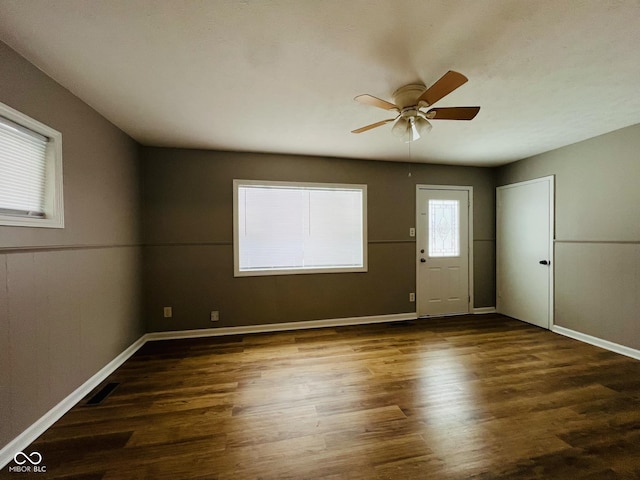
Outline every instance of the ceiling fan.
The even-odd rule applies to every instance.
[[[432,126],[429,120],[471,120],[479,113],[480,107],[451,107],[431,108],[425,112],[421,110],[429,107],[468,81],[467,77],[455,71],[448,71],[429,88],[422,84],[412,84],[401,87],[394,92],[393,96],[395,104],[367,94],[356,96],[355,100],[363,104],[394,111],[398,113],[396,117],[380,121],[357,129],[351,132],[358,134],[386,124],[391,122],[395,122],[392,128],[392,133],[401,138],[405,143],[417,140],[424,134],[431,130]]]

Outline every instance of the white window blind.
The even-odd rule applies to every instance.
[[[18,111],[0,102],[0,226],[64,228],[63,188],[62,171],[62,137],[61,133]]]
[[[33,216],[43,216],[44,212],[47,138],[35,132],[29,130],[7,119],[0,117],[0,210],[5,214],[10,214]]]
[[[307,184],[280,184],[273,182],[256,183],[245,181],[234,181],[235,219],[236,275],[299,273],[308,273],[320,271],[366,271],[366,186]]]

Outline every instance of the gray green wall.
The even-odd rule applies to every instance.
[[[549,175],[555,175],[556,193],[555,275],[555,323],[560,326],[636,349],[640,349],[640,125],[636,125],[508,165],[497,170],[497,186]]]
[[[85,104],[5,45],[0,43],[0,101],[62,132],[63,143],[65,229],[53,229],[17,227],[0,227],[0,449],[111,361],[144,333],[140,310],[140,249],[137,144]]]
[[[279,155],[222,152],[160,148],[142,148],[141,176],[143,180],[144,302],[148,331],[221,327],[415,312],[415,304],[408,301],[408,293],[415,291],[415,240],[409,236],[409,228],[415,226],[415,192],[417,184],[470,185],[474,187],[474,260],[475,307],[495,306],[494,269],[495,231],[494,175],[491,169]],[[233,278],[232,211],[232,182],[233,178],[246,179],[368,184],[368,234],[369,268],[368,273],[303,275]],[[209,321],[210,310],[220,310],[221,320],[215,324]],[[173,306],[173,318],[165,319],[162,314],[162,306]]]

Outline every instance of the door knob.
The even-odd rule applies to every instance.
[[[423,258],[421,258],[420,261],[421,263],[425,263],[427,261]]]
[[[550,261],[545,260],[541,260],[540,259],[539,264],[544,265],[550,265]]]

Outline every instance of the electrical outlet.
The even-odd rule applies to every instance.
[[[410,227],[409,236],[411,237],[415,237],[416,235],[416,229],[412,227],[411,229]]]
[[[411,302],[415,302],[415,294],[416,293],[412,292],[410,293],[409,294],[409,301]]]
[[[164,307],[163,311],[164,317],[165,318],[171,318],[172,316],[172,307],[168,306],[170,307]]]
[[[210,314],[210,321],[215,322],[219,321],[219,311],[211,311]]]

